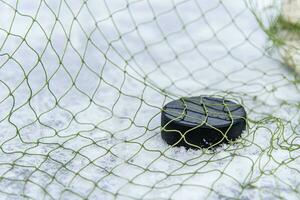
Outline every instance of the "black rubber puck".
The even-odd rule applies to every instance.
[[[220,144],[232,141],[238,138],[246,127],[246,113],[244,108],[239,104],[225,99],[205,96],[200,96],[196,97],[184,98],[170,102],[164,106],[161,116],[161,124],[162,128],[161,133],[162,138],[170,145],[179,146],[183,146],[189,148],[203,148],[214,147]]]

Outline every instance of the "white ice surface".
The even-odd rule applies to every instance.
[[[295,82],[293,74],[265,53],[266,38],[244,1],[190,0],[183,1],[159,0],[124,1],[118,0],[106,1],[102,0],[74,1],[69,0],[41,1],[32,0],[22,1],[5,0],[0,2],[0,193],[1,199],[82,199],[86,198],[93,199],[220,199],[225,198],[250,199],[299,198],[299,106],[299,82]],[[201,150],[186,150],[182,148],[171,148],[160,138],[160,108],[167,102],[179,96],[201,95],[199,94],[217,94],[240,100],[246,107],[250,120],[248,129],[235,145],[218,148],[216,152]]]

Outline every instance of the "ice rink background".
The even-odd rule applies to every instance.
[[[299,78],[266,53],[267,38],[244,1],[189,0],[177,1],[142,0],[138,1],[98,1],[94,0],[82,1],[32,1],[0,1],[0,180],[1,199],[149,199],[229,199],[269,199],[280,198],[299,199],[299,189]],[[214,151],[173,148],[164,143],[160,136],[160,109],[166,103],[181,96],[194,96],[203,94],[225,96],[243,104],[248,112],[248,129],[234,145],[225,145]]]

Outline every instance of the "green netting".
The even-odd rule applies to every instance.
[[[275,5],[268,1],[192,0],[87,0],[83,1],[59,0],[30,0],[24,1],[0,0],[0,180],[0,199],[284,199],[299,199],[299,152],[299,99],[299,77],[281,63],[278,55],[268,52],[270,41],[267,30],[268,22],[263,16],[270,16],[265,8]],[[238,140],[214,149],[201,149],[195,150],[169,146],[161,138],[160,116],[163,105],[179,97],[209,95],[228,98],[242,104],[247,112],[247,129]]]

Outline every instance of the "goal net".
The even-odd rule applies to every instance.
[[[282,5],[271,1],[191,0],[77,0],[38,0],[0,0],[0,199],[206,199],[299,199],[299,162],[300,79],[293,69],[288,68],[280,55],[280,47],[270,53],[269,43],[278,48],[277,42],[285,38],[280,36],[276,20],[283,10]],[[213,149],[188,149],[169,146],[161,138],[160,117],[163,105],[179,97],[210,95],[230,99],[243,105],[247,112],[247,128],[237,141]]]

